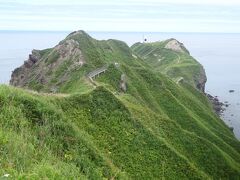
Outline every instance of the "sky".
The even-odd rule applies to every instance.
[[[202,0],[198,1],[194,0],[0,0],[0,30],[8,30],[63,31],[70,31],[82,29],[87,31],[91,31],[144,32],[212,32],[235,33],[240,33],[240,0]]]

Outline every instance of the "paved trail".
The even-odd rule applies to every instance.
[[[101,73],[105,73],[105,71],[106,71],[108,67],[107,66],[103,66],[103,67],[97,69],[87,74],[87,77],[91,78],[95,78],[95,77],[100,75]]]

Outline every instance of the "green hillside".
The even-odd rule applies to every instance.
[[[184,46],[183,44],[174,39],[170,39],[168,40],[159,42],[147,43],[138,43],[134,44],[131,48],[135,54],[141,58],[149,64],[155,71],[160,72],[167,75],[171,78],[176,82],[183,80],[191,84],[204,92],[206,80],[205,72],[202,66],[190,55],[188,50]]]
[[[0,148],[0,176],[8,173],[12,178],[33,179],[45,178],[54,179],[206,179],[240,179],[240,144],[231,131],[214,113],[211,105],[205,95],[190,82],[184,81],[177,83],[172,79],[153,68],[151,64],[143,58],[136,57],[132,51],[125,43],[116,40],[98,41],[92,38],[82,31],[71,34],[56,47],[41,51],[34,51],[32,55],[24,65],[14,71],[11,82],[12,85],[38,90],[39,93],[10,86],[0,86]],[[106,67],[106,71],[89,79],[89,73],[101,67]],[[49,93],[54,87],[57,93]],[[123,83],[127,89],[120,88]],[[63,68],[63,63],[69,63]],[[54,76],[57,81],[51,81]],[[64,48],[58,46],[64,44]],[[76,48],[72,48],[75,43]]]

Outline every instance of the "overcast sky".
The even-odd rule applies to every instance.
[[[79,29],[90,31],[126,31],[157,32],[230,32],[236,32],[240,33],[240,0],[201,0],[196,2],[196,0],[0,0],[0,30],[39,30],[62,31],[71,31]]]

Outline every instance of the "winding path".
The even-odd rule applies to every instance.
[[[183,77],[179,77],[179,78],[176,82],[178,85],[179,83],[180,82],[185,79]]]
[[[174,53],[177,57],[177,64],[179,64],[181,59],[180,55],[179,54],[174,52]]]

